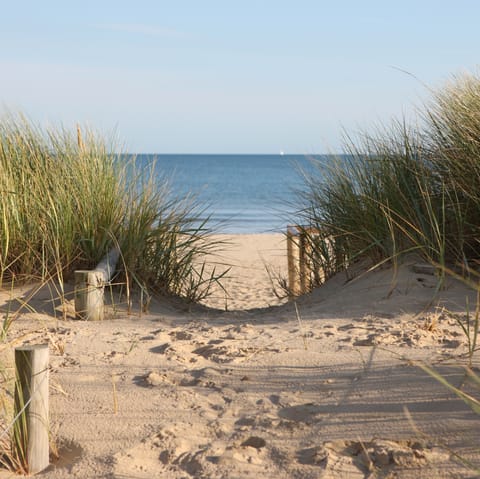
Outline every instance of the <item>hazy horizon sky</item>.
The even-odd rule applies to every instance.
[[[455,73],[478,72],[480,1],[405,0],[400,2],[373,1],[273,0],[211,1],[85,0],[81,2],[19,0],[15,2],[2,1],[2,27],[0,31],[0,109],[22,112],[41,125],[61,125],[73,129],[78,122],[107,134],[115,130],[127,151],[141,153],[322,153],[340,152],[342,128],[353,134],[405,115],[409,118],[417,105],[428,99],[428,88],[438,88]]]

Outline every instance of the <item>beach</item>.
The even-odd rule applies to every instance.
[[[227,243],[217,262],[232,265],[223,289],[218,289],[200,306],[154,297],[146,313],[135,307],[129,314],[123,306],[107,307],[106,320],[99,322],[74,321],[73,295],[68,296],[65,321],[59,305],[51,304],[52,291],[45,287],[30,301],[33,309],[20,312],[9,332],[9,345],[48,343],[50,348],[50,413],[53,463],[40,477],[49,478],[286,478],[422,478],[473,477],[473,472],[456,459],[456,455],[478,464],[480,433],[477,415],[451,391],[417,366],[422,362],[430,364],[452,383],[468,393],[476,390],[464,374],[466,339],[455,317],[465,320],[466,297],[475,305],[475,293],[451,278],[436,295],[436,277],[415,270],[416,259],[406,261],[396,269],[385,267],[361,274],[339,274],[315,291],[289,303],[272,292],[272,278],[286,277],[287,262],[284,235],[276,234],[222,236]],[[26,298],[29,288],[1,292],[1,310],[20,304],[11,295]],[[12,367],[13,349],[3,349],[4,360]],[[0,477],[13,477],[4,470]]]
[[[203,303],[212,308],[221,309],[229,311],[262,308],[279,305],[286,302],[285,293],[279,283],[280,278],[287,278],[286,236],[280,232],[271,234],[219,234],[214,236],[215,240],[222,243],[220,250],[213,260],[219,264],[214,266],[218,272],[226,272],[222,284],[223,288],[215,286],[210,296]]]
[[[0,479],[23,476],[51,479],[480,479],[480,78],[477,48],[479,2],[367,2],[115,2],[107,0],[93,3],[3,2],[0,137]]]

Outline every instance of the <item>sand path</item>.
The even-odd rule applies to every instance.
[[[60,458],[41,477],[124,478],[357,478],[378,477],[423,478],[471,477],[473,473],[455,461],[452,451],[480,463],[478,417],[452,393],[413,364],[423,359],[434,365],[451,382],[478,396],[477,391],[463,374],[465,343],[460,327],[450,313],[425,308],[432,300],[434,277],[415,274],[407,264],[399,272],[392,289],[392,271],[377,271],[353,282],[340,275],[324,287],[298,300],[299,320],[292,302],[265,309],[223,311],[196,307],[189,312],[165,302],[153,301],[149,314],[127,316],[123,311],[111,311],[112,319],[97,323],[53,319],[47,302],[39,300],[36,314],[25,312],[10,331],[23,342],[51,342],[51,415],[53,436],[60,449]],[[461,312],[467,292],[463,286],[451,280],[436,302],[452,311]],[[232,305],[254,304],[248,292],[260,270],[247,267],[247,284],[235,279],[244,295],[232,296]],[[269,251],[277,251],[274,236]],[[255,251],[246,255],[255,263]],[[249,245],[259,249],[259,240]]]

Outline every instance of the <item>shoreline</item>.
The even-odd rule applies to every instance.
[[[216,232],[212,233],[212,236],[261,236],[270,235],[274,236],[281,235],[285,235],[286,233],[281,231],[275,232],[277,231],[273,232],[268,231],[266,232],[231,232],[233,233],[227,232]]]

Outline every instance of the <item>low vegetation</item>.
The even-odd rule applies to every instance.
[[[0,120],[0,289],[12,292],[18,284],[35,283],[31,293],[16,305],[8,300],[3,311],[0,333],[3,344],[0,354],[10,350],[8,331],[11,324],[44,284],[48,283],[53,300],[66,304],[66,285],[76,269],[93,269],[105,254],[113,248],[121,250],[117,272],[112,281],[118,285],[119,293],[125,293],[129,304],[132,290],[138,290],[142,309],[147,306],[152,294],[179,296],[196,303],[209,295],[212,284],[219,281],[224,273],[216,274],[215,269],[205,267],[207,257],[219,247],[220,243],[213,240],[206,222],[199,222],[198,218],[204,215],[194,198],[176,198],[169,190],[167,179],[161,176],[156,165],[139,165],[131,155],[117,154],[117,144],[87,130],[68,131],[63,129],[42,130],[20,115],[9,115]],[[15,448],[17,434],[25,416],[7,426],[13,414],[12,405],[15,377],[13,369],[2,365],[11,363],[2,356],[0,363],[0,466],[20,473],[28,470],[25,448]]]
[[[478,271],[480,256],[480,131],[480,77],[470,74],[454,78],[441,90],[433,93],[430,102],[420,111],[417,125],[409,126],[401,121],[393,121],[390,126],[373,134],[363,133],[358,141],[346,138],[346,155],[337,158],[333,164],[318,163],[316,173],[305,174],[306,188],[302,195],[303,203],[300,215],[302,224],[306,225],[305,231],[319,231],[316,235],[307,235],[311,248],[310,261],[330,276],[359,260],[368,261],[373,268],[386,263],[395,263],[407,254],[414,253],[440,271],[439,288],[447,274],[457,278],[480,292],[480,275]],[[473,386],[473,393],[466,393],[462,388],[451,384],[432,367],[422,363],[416,364],[439,381],[470,406],[475,413],[480,414],[478,394],[480,379],[473,365],[473,356],[476,351],[480,312],[478,298],[474,315],[467,314],[467,321],[458,320],[465,334],[468,349],[465,379]],[[457,457],[477,474],[479,467]]]
[[[63,129],[41,130],[21,115],[10,115],[0,121],[0,285],[36,280],[44,282],[54,278],[61,285],[72,276],[74,269],[91,269],[111,247],[118,246],[121,252],[120,275],[115,280],[133,286],[137,285],[144,291],[183,296],[194,302],[208,294],[210,284],[219,279],[214,272],[206,275],[202,266],[205,257],[215,249],[216,245],[211,239],[206,224],[198,224],[199,206],[190,198],[175,198],[169,193],[167,180],[159,176],[154,166],[138,165],[133,157],[116,153],[117,145],[90,131],[69,132]]]
[[[334,272],[359,259],[369,259],[373,265],[394,261],[406,253],[415,252],[427,261],[443,268],[447,266],[461,267],[465,271],[476,266],[480,255],[480,193],[478,187],[480,183],[480,78],[473,75],[465,75],[454,79],[440,91],[433,93],[431,101],[420,112],[418,125],[411,127],[400,121],[393,121],[390,126],[373,134],[363,133],[357,142],[348,137],[345,145],[346,153],[331,164],[317,164],[318,172],[305,175],[306,189],[302,196],[304,204],[300,213],[303,224],[321,231],[320,245],[312,245],[320,265],[324,262],[327,270]],[[323,243],[327,240],[335,245],[328,248]]]

